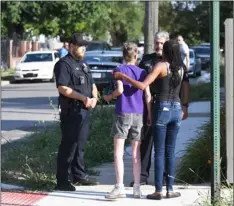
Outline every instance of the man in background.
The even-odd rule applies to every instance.
[[[186,67],[187,71],[189,70],[190,62],[189,52],[189,48],[187,44],[185,42],[182,36],[180,35],[177,36],[177,41],[180,45],[181,56],[182,60]]]
[[[68,42],[64,42],[64,44],[62,48],[58,51],[60,56],[60,58],[61,58],[67,55],[68,53],[69,47],[69,43]]]

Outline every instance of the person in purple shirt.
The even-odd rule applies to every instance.
[[[112,93],[108,95],[104,95],[104,100],[109,101],[117,97],[115,108],[115,115],[116,117],[113,125],[114,147],[114,157],[116,176],[116,184],[113,190],[105,197],[108,199],[114,199],[126,197],[123,181],[124,171],[123,156],[125,139],[130,138],[132,139],[132,149],[133,171],[134,176],[133,195],[136,199],[141,197],[140,182],[141,160],[140,162],[140,147],[142,135],[143,122],[144,100],[149,114],[151,114],[151,96],[150,91],[148,86],[144,91],[137,89],[127,82],[118,80],[116,82],[116,88]],[[123,56],[125,63],[118,66],[113,72],[121,72],[125,74],[138,81],[144,81],[147,74],[145,70],[141,69],[135,65],[137,60],[138,51],[137,44],[129,42],[124,44],[123,49]],[[150,115],[147,118],[149,126],[152,120]]]

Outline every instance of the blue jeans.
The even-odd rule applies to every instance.
[[[163,173],[166,172],[166,183],[167,191],[173,191],[174,178],[175,172],[175,150],[177,135],[178,134],[182,119],[182,110],[181,106],[179,102],[164,102],[164,101],[155,104],[153,120],[153,135],[155,155],[155,184],[156,192],[162,192],[163,180]],[[165,169],[163,168],[165,164]]]

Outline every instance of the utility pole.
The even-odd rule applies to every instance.
[[[153,35],[154,37],[155,33],[159,31],[158,21],[159,11],[158,13],[159,9],[158,11],[159,7],[159,1],[155,1],[153,2],[152,3],[152,12],[153,28]]]
[[[146,1],[145,4],[145,10],[144,29],[144,54],[148,54],[153,52],[154,44],[154,35],[158,30],[158,12],[159,2],[157,1]]]

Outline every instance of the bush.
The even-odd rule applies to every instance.
[[[190,102],[197,101],[208,101],[212,99],[212,87],[211,83],[203,83],[205,84],[195,85],[190,85],[190,89],[189,98]]]
[[[2,146],[2,181],[6,183],[11,183],[18,184],[29,187],[30,189],[43,190],[50,190],[54,188],[55,184],[56,160],[58,147],[60,143],[61,137],[60,129],[58,122],[52,127],[48,128],[41,132],[34,131],[36,132],[27,139],[31,140],[15,146],[12,142],[13,146],[6,145]],[[94,109],[92,113],[91,130],[91,134],[86,147],[85,158],[86,166],[89,168],[103,162],[108,162],[113,160],[113,139],[110,135],[111,131],[111,127],[113,120],[113,107],[103,107],[101,106]]]
[[[211,181],[211,172],[212,146],[212,140],[213,136],[212,131],[212,126],[211,122],[208,122],[200,128],[198,133],[197,138],[193,139],[188,142],[184,152],[184,155],[179,165],[177,173],[177,178],[182,180],[188,183],[198,183],[207,182]],[[221,158],[221,164],[222,178],[225,182],[226,178],[226,147],[225,124],[225,112],[224,114],[225,109],[223,106],[221,110],[220,128],[221,142],[220,140],[221,150],[220,154]]]

